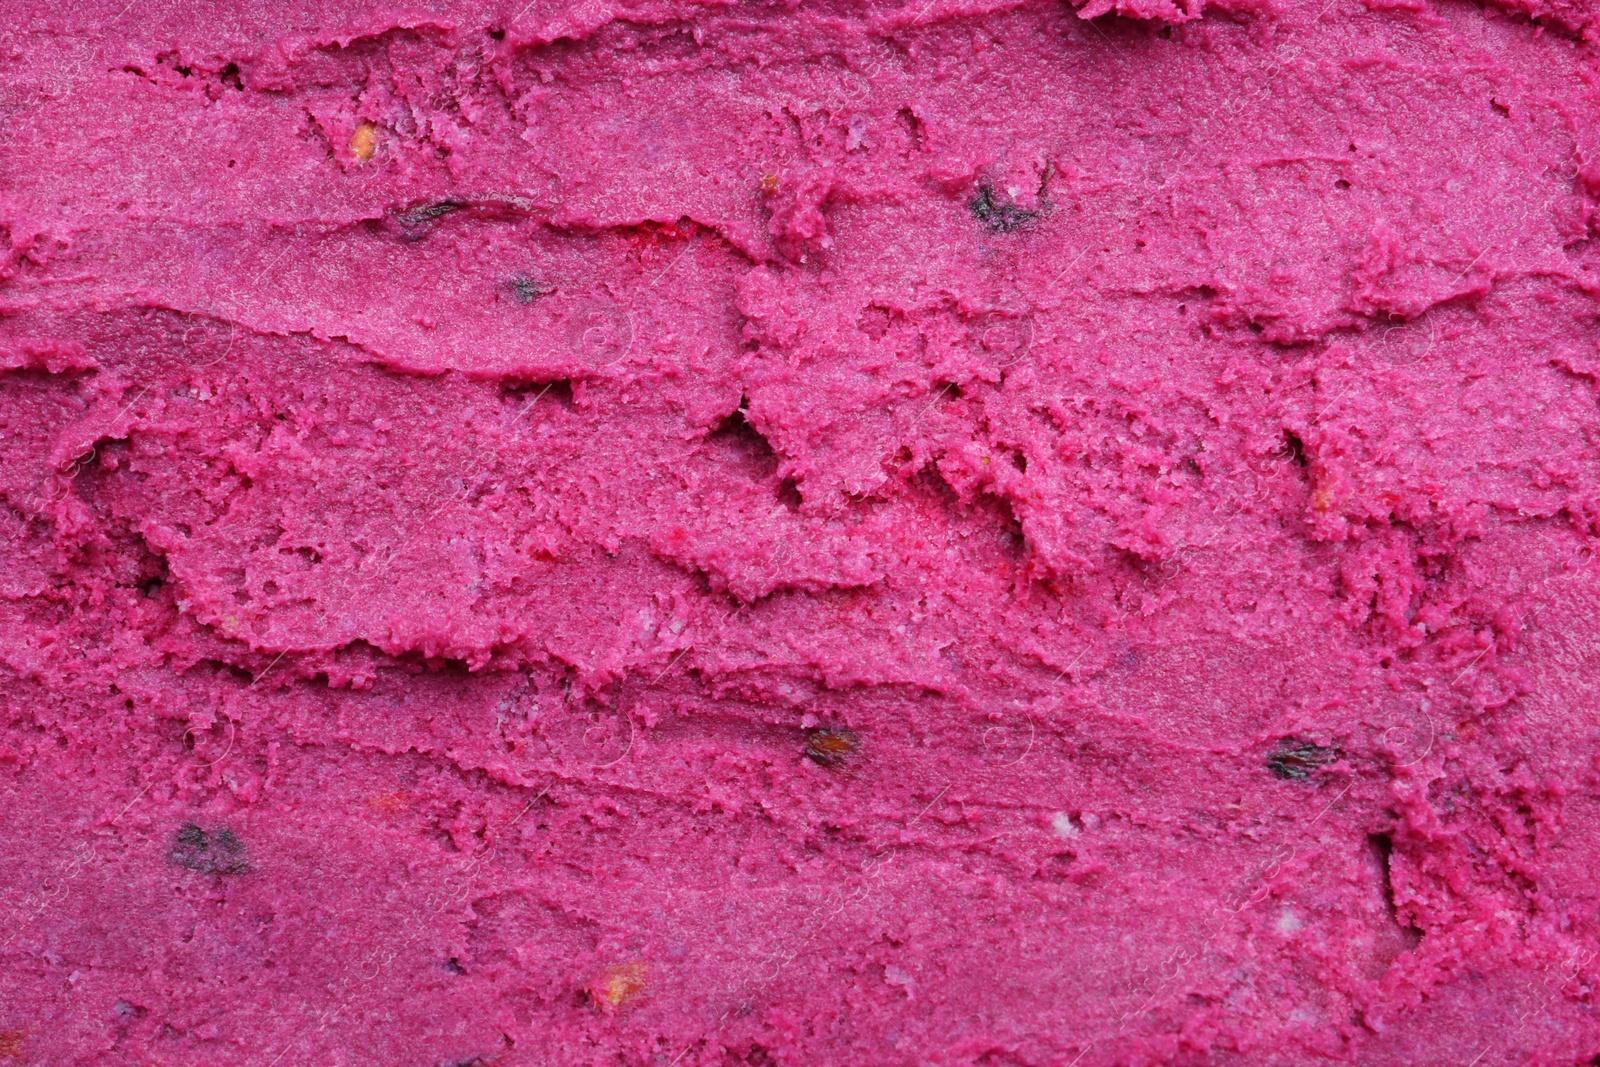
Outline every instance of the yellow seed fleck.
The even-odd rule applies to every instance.
[[[0,1058],[21,1060],[23,1053],[22,1045],[25,1032],[19,1028],[0,1032]]]
[[[599,1005],[606,1010],[614,1010],[639,996],[645,989],[648,966],[644,961],[631,961],[607,966],[590,990]]]
[[[374,156],[378,142],[378,136],[376,127],[369,123],[362,123],[356,127],[351,136],[349,144],[350,150],[357,160],[364,162],[368,161]]]
[[[763,194],[770,195],[776,191],[778,187],[778,178],[776,174],[768,173],[762,176],[760,182],[760,188]]]
[[[859,739],[855,733],[846,729],[821,729],[812,731],[806,738],[805,753],[807,757],[824,766],[836,766],[855,753],[859,746]]]
[[[367,800],[368,806],[376,813],[387,815],[397,814],[409,807],[409,798],[401,791],[371,795]]]

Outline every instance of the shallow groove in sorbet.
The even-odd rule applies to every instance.
[[[910,5],[436,0],[368,9],[334,0],[239,4],[9,4],[0,43],[0,1064],[693,1065],[1587,1064],[1599,1054],[1600,770],[1600,465],[1600,70],[1589,3],[934,0]]]

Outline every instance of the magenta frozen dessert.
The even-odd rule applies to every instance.
[[[676,0],[230,4],[6,1],[0,9],[0,954],[0,1065],[511,1067],[515,1065],[1586,1065],[1600,1053],[1600,242],[1600,8],[1564,0],[1167,0],[698,3]]]

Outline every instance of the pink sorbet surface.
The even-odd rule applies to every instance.
[[[0,1067],[226,1067],[1406,1065],[1576,1067],[1600,1054],[1600,243],[1600,4],[1593,0],[820,0],[400,0],[380,7],[339,0],[0,0]]]

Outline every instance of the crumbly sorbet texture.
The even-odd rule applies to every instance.
[[[1388,1067],[1589,1067],[1600,1047],[1600,0],[391,0],[0,2],[0,1067]]]

